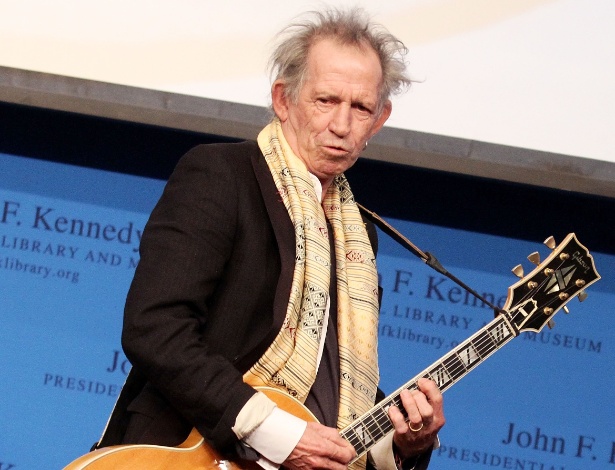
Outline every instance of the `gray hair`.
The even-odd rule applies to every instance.
[[[369,46],[375,51],[379,58],[382,70],[382,79],[379,92],[379,111],[391,95],[400,93],[410,86],[411,80],[406,74],[405,56],[408,51],[404,44],[381,25],[373,22],[362,9],[354,8],[347,11],[332,9],[322,12],[309,12],[305,20],[290,24],[277,35],[278,45],[274,50],[269,62],[270,77],[274,80],[282,80],[286,83],[285,94],[295,104],[307,77],[307,60],[310,48],[317,39],[331,38],[343,45]]]

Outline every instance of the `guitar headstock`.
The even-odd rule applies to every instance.
[[[577,295],[581,301],[586,298],[585,290],[588,286],[599,280],[600,276],[596,270],[593,258],[585,246],[580,244],[575,234],[571,233],[556,247],[552,238],[546,239],[545,244],[554,250],[544,261],[540,263],[538,253],[534,253],[527,258],[538,266],[533,271],[524,277],[520,265],[512,270],[522,279],[508,289],[508,296],[504,309],[509,315],[509,319],[518,331],[532,331],[539,332],[546,324],[550,323],[552,317],[571,300]]]

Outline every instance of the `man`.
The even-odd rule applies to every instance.
[[[364,224],[343,174],[355,161],[392,112],[389,95],[410,82],[404,75],[403,44],[355,11],[317,13],[314,20],[291,26],[273,56],[272,107],[276,116],[254,142],[196,147],[181,159],[149,221],[141,241],[141,259],[127,299],[122,342],[133,368],[100,446],[122,443],[180,444],[193,426],[222,454],[294,469],[319,468],[344,469],[356,457],[356,450],[337,431],[374,406],[378,379],[377,350],[378,287],[375,265],[373,226]],[[392,406],[388,411],[395,432],[372,448],[368,463],[379,468],[426,468],[437,433],[443,425],[442,397],[434,382],[422,379],[418,390],[402,393],[403,412]],[[256,386],[272,387],[303,402],[320,422],[307,422],[280,408]],[[361,457],[352,466],[362,469],[367,460]]]

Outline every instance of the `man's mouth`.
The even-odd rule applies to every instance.
[[[346,146],[330,145],[325,145],[322,147],[328,151],[328,152],[333,154],[336,155],[344,155],[350,153],[350,150],[345,147]]]

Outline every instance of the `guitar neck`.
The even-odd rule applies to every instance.
[[[413,390],[419,388],[417,383],[420,378],[427,378],[433,380],[443,392],[448,389],[505,344],[514,338],[517,334],[511,324],[502,313],[495,319],[412,379],[341,431],[340,435],[353,445],[357,453],[357,458],[364,454],[386,435],[393,431],[393,426],[388,416],[387,410],[391,406],[397,406],[402,410],[400,394],[404,390]]]

